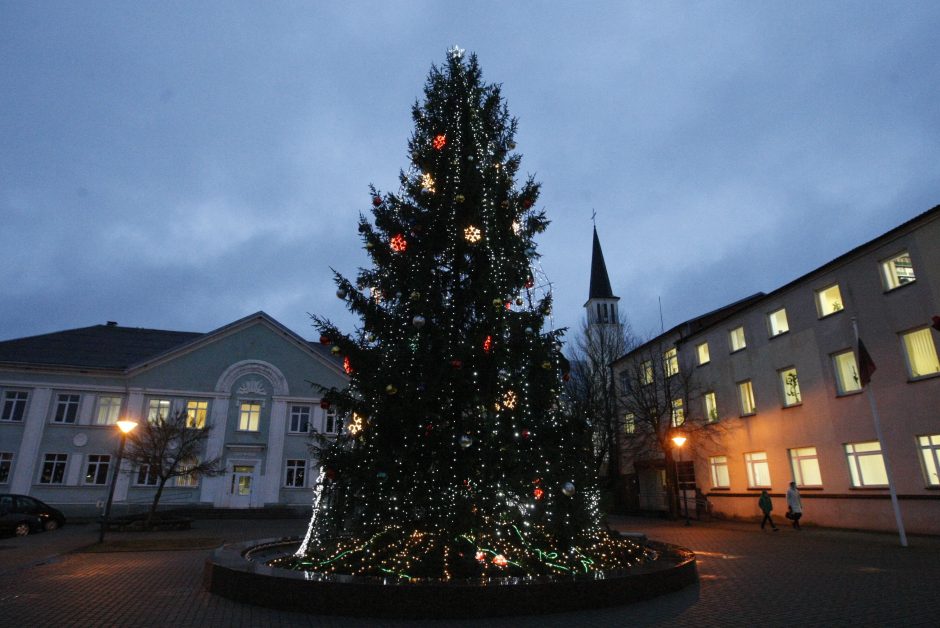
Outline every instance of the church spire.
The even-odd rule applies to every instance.
[[[585,305],[589,324],[615,324],[619,322],[617,311],[617,302],[620,298],[613,295],[608,273],[595,224],[593,231],[593,242],[589,294],[589,298]]]

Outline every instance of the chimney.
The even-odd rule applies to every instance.
[[[117,326],[117,322],[115,321],[107,321],[106,325],[109,327],[113,327]]]

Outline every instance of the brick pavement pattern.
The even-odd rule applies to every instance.
[[[209,595],[202,588],[203,563],[208,550],[104,553],[68,553],[97,540],[93,526],[68,526],[60,531],[30,537],[0,539],[0,626],[113,627],[180,626],[218,627],[239,626],[393,627],[400,626],[582,627],[605,626],[940,626],[940,538],[912,537],[909,548],[901,548],[895,536],[805,528],[801,533],[785,527],[779,532],[761,531],[756,524],[721,522],[684,524],[651,519],[616,519],[618,529],[644,532],[651,538],[682,545],[698,553],[700,583],[679,592],[629,606],[533,617],[499,618],[482,621],[398,621],[304,615],[252,606]],[[302,534],[306,522],[296,520],[278,521],[197,521],[192,531],[159,533],[168,536],[215,537],[233,541]],[[135,532],[110,535],[130,539]]]

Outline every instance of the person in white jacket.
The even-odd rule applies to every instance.
[[[801,530],[799,521],[802,515],[802,506],[801,497],[795,482],[791,481],[788,489],[786,495],[788,510],[790,514],[788,518],[791,518],[793,527],[797,530]]]

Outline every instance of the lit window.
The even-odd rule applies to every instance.
[[[139,466],[137,474],[135,478],[135,484],[141,486],[153,486],[157,485],[159,478],[156,470],[146,463]]]
[[[0,452],[0,484],[8,483],[11,473],[13,457],[13,452]]]
[[[940,373],[940,362],[929,327],[918,330],[901,334],[909,375],[913,378],[923,377]]]
[[[57,423],[76,423],[80,400],[80,395],[76,394],[58,394],[56,410],[53,420]]]
[[[626,413],[624,417],[624,434],[635,434],[636,430],[636,421],[634,413]]]
[[[301,488],[305,487],[306,468],[306,460],[290,459],[286,461],[286,469],[285,486],[292,488]]]
[[[171,402],[169,399],[149,399],[148,414],[148,423],[155,423],[159,421],[166,421],[169,417]]]
[[[915,281],[915,276],[909,252],[905,251],[881,263],[882,274],[886,290],[892,290],[901,286]]]
[[[110,466],[110,455],[91,454],[88,457],[84,482],[86,484],[90,484],[103,485],[107,483],[109,466]]]
[[[787,316],[785,308],[781,308],[768,314],[768,323],[771,337],[779,335],[789,331],[789,328]]]
[[[194,429],[205,429],[208,407],[208,401],[190,400],[187,403],[187,410],[186,427]]]
[[[294,433],[306,433],[309,431],[311,412],[311,408],[307,406],[296,405],[291,407],[291,414],[290,419],[289,432]]]
[[[816,447],[805,447],[789,450],[791,464],[794,480],[798,486],[805,487],[822,487],[822,483]]]
[[[743,326],[734,329],[729,332],[729,337],[731,352],[739,351],[746,347],[745,335]]]
[[[848,350],[833,355],[832,357],[834,370],[835,374],[838,394],[846,394],[862,390],[855,354],[853,350]]]
[[[730,479],[727,461],[727,456],[713,456],[709,458],[712,486],[714,488],[730,488]]]
[[[663,367],[666,377],[670,377],[677,374],[679,371],[677,349],[674,347],[666,351],[663,355]]]
[[[698,359],[698,364],[701,365],[707,364],[710,360],[709,349],[707,341],[696,346],[697,355]]]
[[[754,414],[756,411],[756,406],[752,383],[750,380],[737,383],[738,389],[739,400],[741,415],[744,416]]]
[[[816,292],[816,300],[818,315],[821,318],[838,312],[844,309],[844,303],[842,299],[841,292],[838,284],[834,284]]]
[[[745,462],[747,471],[748,483],[748,488],[769,488],[771,484],[769,465],[766,452],[752,452],[745,454]]]
[[[927,485],[933,487],[940,486],[940,434],[918,436],[918,443],[921,454],[921,459],[923,464]],[[0,481],[2,481],[2,470],[0,470]]]
[[[45,454],[39,482],[42,484],[64,484],[65,472],[68,458],[68,454]]]
[[[793,367],[779,371],[780,381],[783,393],[783,403],[784,407],[789,407],[801,404],[801,399],[799,383],[796,369]]]
[[[0,420],[5,421],[22,421],[24,417],[28,397],[28,393],[24,391],[6,391],[4,395],[4,403],[2,413],[0,416]]]
[[[643,361],[640,366],[640,375],[641,383],[645,385],[653,383],[653,368],[652,361]]]
[[[99,396],[95,422],[98,425],[114,425],[119,420],[122,403],[122,398],[115,396]]]
[[[878,441],[845,444],[845,449],[851,476],[852,486],[861,487],[888,486],[888,480],[880,445]]]
[[[248,402],[243,402],[240,404],[239,425],[238,429],[244,431],[258,431],[259,429],[261,406],[261,402],[252,401]]]
[[[717,406],[716,393],[711,391],[706,393],[703,395],[705,411],[706,422],[715,422],[719,420],[719,416]]]
[[[198,466],[198,460],[193,458],[180,462],[180,470],[184,473],[176,477],[175,481],[176,487],[187,488],[191,488],[198,487],[199,483],[199,479],[197,474],[191,472],[191,470]]]
[[[330,434],[334,434],[338,433],[342,430],[343,424],[342,418],[338,416],[337,412],[335,408],[326,409],[324,420],[324,433]]]
[[[671,410],[671,422],[673,427],[680,427],[685,421],[683,401],[680,397],[672,401]]]

